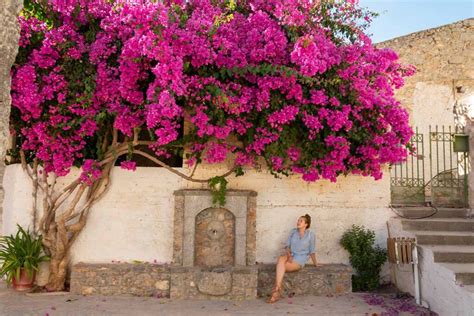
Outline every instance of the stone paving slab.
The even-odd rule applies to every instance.
[[[415,307],[412,299],[402,302],[398,300],[389,298],[390,295],[371,295],[356,293],[330,297],[324,296],[297,296],[290,298],[285,298],[275,304],[269,305],[262,299],[246,301],[221,301],[173,300],[165,298],[125,296],[85,296],[69,294],[61,295],[24,294],[15,292],[0,285],[0,315],[14,316],[19,315],[39,315],[43,316],[64,315],[131,315],[135,316],[148,315],[181,315],[185,316],[236,315],[272,315],[360,315],[364,316],[387,315],[433,315],[426,309]],[[393,306],[401,307],[400,312],[394,313]]]

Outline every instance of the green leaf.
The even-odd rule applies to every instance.
[[[226,202],[226,197],[225,199],[227,188],[227,181],[224,177],[220,176],[216,176],[212,178],[211,178],[208,183],[211,189],[212,199],[213,206],[214,205],[218,204],[220,206],[224,206]]]
[[[49,260],[49,257],[43,255],[42,240],[41,236],[36,237],[31,235],[29,231],[25,231],[22,227],[18,225],[18,232],[14,235],[0,237],[0,259],[1,263],[0,270],[0,277],[6,276],[7,282],[11,282],[14,277],[19,279],[21,270],[23,267],[25,269],[29,276],[31,276],[33,272],[38,270],[39,263]]]

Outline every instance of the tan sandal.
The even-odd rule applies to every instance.
[[[276,286],[272,292],[271,297],[266,302],[271,304],[276,302],[283,298],[282,297],[281,289],[278,289]]]

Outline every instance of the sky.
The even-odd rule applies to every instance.
[[[474,17],[474,0],[360,0],[361,7],[368,7],[371,11],[377,12],[381,15],[375,18],[368,32],[373,34],[372,39],[375,43],[423,30],[451,23],[468,18]]]

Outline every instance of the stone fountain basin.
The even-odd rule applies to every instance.
[[[258,270],[256,266],[227,266],[223,267],[170,267],[171,281],[171,298],[201,299],[206,298],[215,298],[230,299],[255,297],[257,289]]]

